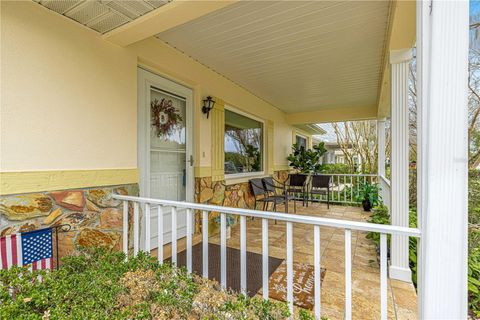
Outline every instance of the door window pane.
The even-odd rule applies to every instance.
[[[151,89],[150,120],[151,118],[150,128],[150,196],[153,198],[182,201],[186,200],[186,100],[153,88]]]
[[[254,172],[259,172],[263,171],[263,123],[261,122],[225,109],[225,135],[224,139],[225,149],[225,174],[234,174]]]

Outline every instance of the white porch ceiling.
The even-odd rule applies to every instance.
[[[242,1],[161,33],[157,37],[288,113],[306,112],[334,108],[371,107],[377,105],[388,26],[390,1]]]
[[[112,30],[164,5],[171,0],[116,0],[112,1],[100,0],[33,0],[44,7],[61,14],[82,24],[102,34]]]

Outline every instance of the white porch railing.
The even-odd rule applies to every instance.
[[[378,179],[379,190],[379,194],[381,197],[384,204],[388,207],[390,213],[391,205],[391,187],[390,180],[381,174]]]
[[[163,222],[162,215],[164,207],[172,208],[172,239],[177,239],[176,230],[177,221],[176,216],[178,208],[186,209],[187,219],[186,254],[186,269],[192,273],[192,250],[193,216],[196,209],[202,213],[203,267],[203,277],[208,277],[208,213],[212,211],[219,212],[221,216],[220,235],[221,256],[220,263],[221,272],[220,281],[222,287],[226,288],[227,260],[226,213],[240,217],[240,283],[242,293],[246,293],[247,256],[246,245],[246,217],[253,217],[262,219],[262,262],[263,283],[262,290],[264,299],[269,299],[268,272],[268,220],[285,221],[286,227],[287,300],[291,313],[293,309],[293,224],[306,224],[314,226],[314,296],[315,306],[314,310],[316,317],[320,320],[321,308],[321,282],[320,227],[331,227],[345,230],[345,319],[352,319],[352,271],[351,234],[352,230],[381,233],[380,250],[380,293],[381,319],[387,319],[387,234],[393,234],[420,238],[420,231],[416,229],[387,225],[373,224],[362,222],[342,220],[283,213],[252,210],[174,201],[152,199],[128,196],[114,195],[113,198],[123,201],[123,250],[128,255],[128,203],[132,201],[134,210],[133,219],[133,252],[135,256],[139,252],[140,236],[139,205],[143,205],[145,221],[150,221],[150,211],[151,205],[156,205],[159,217],[158,222],[158,233],[163,235]],[[158,262],[163,264],[163,237],[158,236]],[[172,253],[171,260],[174,265],[177,261],[177,246],[176,241],[172,241]],[[144,235],[147,240],[150,236],[150,224],[146,222]],[[145,241],[144,251],[150,252],[150,241]]]
[[[358,197],[360,189],[362,184],[368,182],[372,184],[377,184],[379,180],[378,176],[375,174],[323,174],[327,176],[331,176],[330,198],[330,202],[334,203],[351,204],[357,204],[356,198]],[[327,202],[327,195],[316,195],[310,198],[314,201]]]

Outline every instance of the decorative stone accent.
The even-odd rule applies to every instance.
[[[82,211],[85,205],[85,200],[83,191],[76,190],[74,191],[67,191],[53,192],[48,195],[55,199],[56,203],[60,206],[70,210],[77,211]]]
[[[100,189],[92,189],[87,191],[87,198],[96,205],[103,208],[110,207],[114,207],[118,206],[121,202],[112,198],[112,189],[102,188]]]
[[[2,197],[0,200],[0,214],[5,216],[9,220],[20,221],[30,219],[37,217],[48,216],[53,206],[52,199],[43,194],[35,193],[37,194],[31,194],[11,196]]]
[[[59,208],[57,208],[48,216],[44,219],[43,224],[49,225],[53,222],[62,214],[62,210]]]
[[[209,202],[207,201],[211,200],[214,194],[212,189],[208,187],[204,189],[200,192],[199,202],[202,203]]]
[[[100,231],[95,229],[85,228],[79,234],[76,240],[77,245],[84,247],[90,247],[95,246],[100,247],[104,247],[112,249],[118,245],[120,238],[120,234],[116,233],[108,233]]]
[[[127,195],[138,196],[138,184],[116,186],[77,190],[62,190],[49,192],[9,196],[0,196],[0,236],[14,233],[31,231],[49,226],[57,226],[63,224],[71,224],[71,230],[64,233],[58,232],[59,257],[78,252],[79,246],[101,246],[120,250],[123,220],[123,202],[112,199],[112,193]],[[132,230],[133,206],[129,204],[129,229]],[[134,239],[129,239],[131,245]]]
[[[101,211],[95,204],[88,200],[86,200],[86,207],[88,211],[100,212]]]
[[[254,198],[250,186],[248,182],[241,183],[227,186],[224,181],[218,181],[212,182],[211,177],[204,177],[195,179],[195,202],[204,203],[215,205],[220,205],[239,208],[245,208],[254,209]],[[218,212],[210,212],[209,217],[209,234],[215,234],[219,229],[218,224],[213,220],[218,216]],[[289,171],[276,171],[274,174],[275,179],[282,181],[286,181]],[[197,213],[195,216],[196,220],[195,227],[195,232],[201,232],[201,214]]]
[[[122,228],[123,214],[119,209],[113,208],[108,208],[101,212],[100,217],[100,228],[105,229],[109,229]]]
[[[96,223],[97,213],[88,211],[84,211],[86,212],[75,212],[69,213],[65,215],[54,224],[55,225],[69,224],[69,225],[73,227],[71,228],[76,230],[80,227],[92,226]]]
[[[73,232],[68,232],[64,233],[59,231],[58,236],[58,253],[59,257],[63,257],[67,255],[73,254],[76,251],[74,243],[75,233]]]

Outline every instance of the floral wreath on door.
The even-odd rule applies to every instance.
[[[173,105],[172,100],[167,100],[164,98],[160,101],[156,99],[151,102],[151,109],[152,125],[156,128],[155,133],[157,137],[168,136],[174,132],[178,128],[182,127],[181,123],[183,119],[180,113]]]

